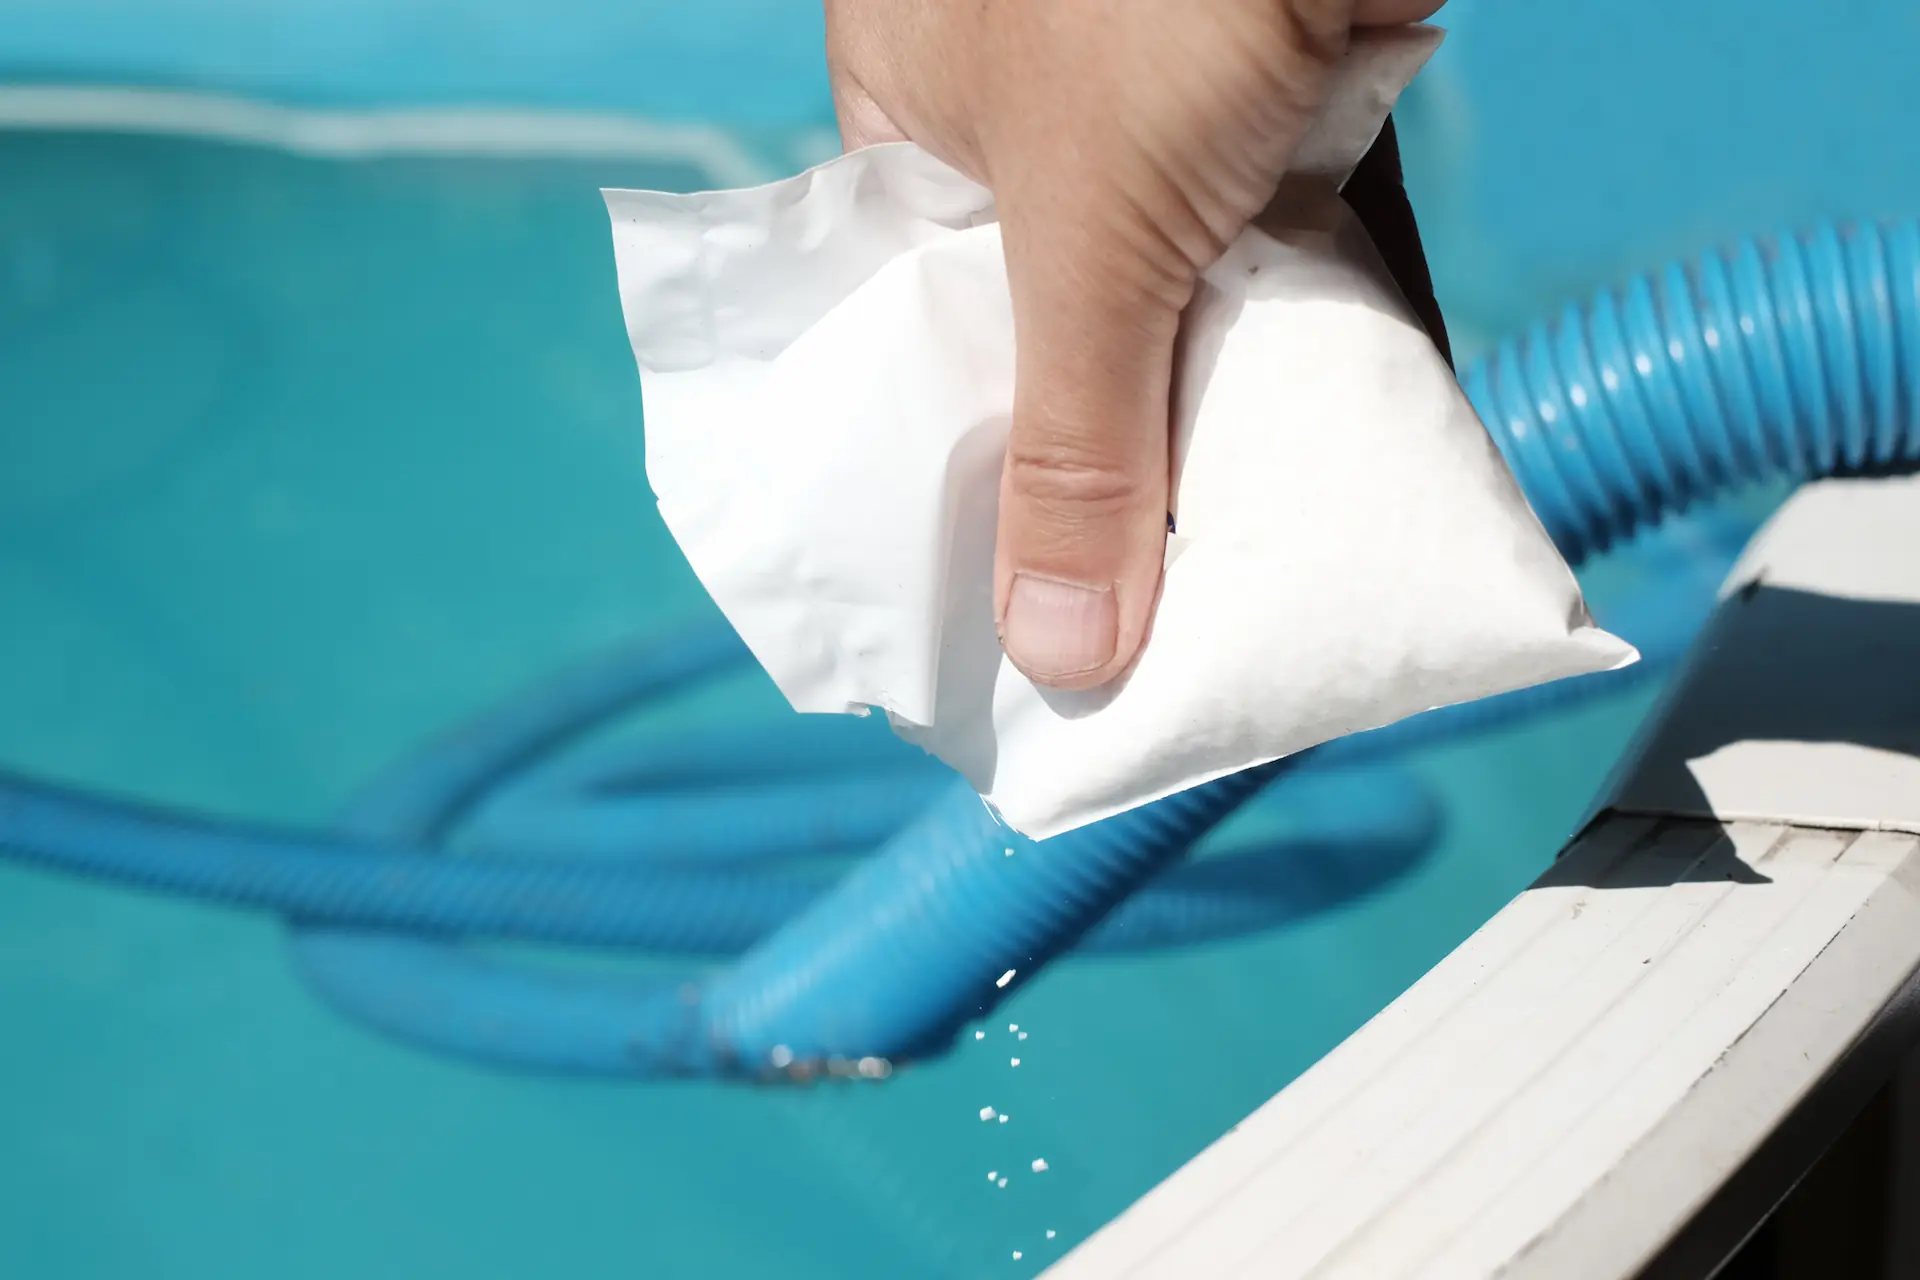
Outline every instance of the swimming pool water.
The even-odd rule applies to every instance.
[[[694,163],[429,160],[331,162],[187,140],[0,133],[0,766],[238,815],[321,823],[356,786],[423,737],[599,646],[708,608],[653,513],[642,470],[639,390],[620,320],[599,186],[709,186]],[[1423,863],[1364,898],[1255,939],[1142,957],[1058,963],[955,1054],[875,1086],[768,1092],[707,1084],[604,1085],[496,1075],[402,1049],[337,1019],[298,983],[275,922],[0,868],[0,1275],[32,1278],[640,1276],[644,1278],[1029,1276],[1237,1120],[1387,1002],[1538,871],[1568,832],[1646,705],[1645,692],[1414,761],[1449,802],[1447,838]],[[1813,30],[1791,3],[1526,5],[1515,0],[1454,0],[1454,38],[1401,114],[1411,180],[1463,356],[1534,310],[1659,256],[1811,214],[1910,213],[1920,176],[1886,159],[1920,122],[1892,87],[1913,43],[1911,6],[1866,3]],[[0,15],[0,66],[30,78],[188,80],[303,100],[522,101],[625,109],[766,131],[759,153],[777,170],[824,121],[811,3],[737,0],[706,7],[420,0],[287,3],[268,24],[213,1],[28,0]],[[782,714],[765,682],[745,677],[662,711],[664,721]],[[1604,565],[1593,575],[1602,618],[1612,590]]]
[[[431,732],[585,651],[708,607],[652,512],[641,466],[639,394],[614,292],[599,184],[689,186],[698,176],[634,163],[324,162],[182,140],[0,135],[0,438],[0,760],[10,767],[228,813],[316,823],[380,766]],[[390,1045],[336,1019],[297,983],[273,922],[0,868],[0,1150],[0,1273],[41,1276],[906,1276],[1029,1275],[1196,1151],[1385,1003],[1536,872],[1566,834],[1639,713],[1637,698],[1420,761],[1452,806],[1447,841],[1427,862],[1370,898],[1259,939],[1131,960],[1068,960],[1020,996],[977,1042],[878,1086],[766,1092],[706,1084],[607,1086],[493,1075]],[[762,681],[741,678],[669,715],[781,715]]]

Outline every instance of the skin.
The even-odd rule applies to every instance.
[[[845,146],[911,139],[994,191],[1002,225],[1017,335],[1015,412],[1003,477],[996,560],[996,620],[1008,657],[1034,681],[1060,688],[1093,688],[1123,673],[1145,639],[1157,598],[1166,536],[1170,380],[1179,321],[1200,276],[1270,201],[1354,28],[1425,20],[1441,6],[1432,0],[826,0],[828,63]],[[1384,223],[1404,222],[1428,315],[1430,294],[1393,154]],[[1369,222],[1390,264],[1407,281],[1386,238]]]

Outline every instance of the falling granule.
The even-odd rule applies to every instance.
[[[1016,1261],[1021,1260],[1023,1256],[1022,1251],[1014,1250],[1012,1253],[1012,1259]]]
[[[1037,1173],[1046,1171],[1049,1167],[1047,1161],[1043,1158],[1036,1158],[1031,1163],[1031,1168],[1033,1172]]]
[[[1010,1060],[1010,1066],[1017,1068],[1021,1063],[1021,1059],[1018,1057],[1012,1057]]]
[[[980,1120],[984,1122],[994,1119],[997,1113],[995,1109],[991,1106],[987,1106],[980,1109],[979,1114]]]
[[[983,1040],[985,1034],[983,1030],[976,1030],[975,1035],[976,1041]]]
[[[1017,970],[1009,969],[997,980],[996,986],[1000,988],[1006,987],[1011,980],[1015,977]]]
[[[1048,1229],[1045,1234],[1047,1239],[1051,1240],[1056,1237],[1056,1231],[1052,1229]]]
[[[987,1175],[987,1180],[991,1182],[995,1181],[998,1176],[997,1171],[989,1171]]]
[[[1013,847],[1010,846],[1005,848],[1003,855],[1009,857],[1014,856],[1015,851]]]
[[[1008,1179],[1004,1176],[997,1179],[997,1186],[1004,1189],[1008,1184]]]
[[[1024,1032],[1019,1032],[1017,1038],[1023,1041],[1028,1038],[1028,1033]]]
[[[1004,1114],[998,1115],[998,1123],[1004,1124],[1008,1122],[1008,1116]]]

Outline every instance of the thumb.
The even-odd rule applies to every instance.
[[[1169,458],[1169,393],[1179,321],[1196,279],[1193,256],[1148,223],[1137,202],[1117,199],[1091,211],[1048,198],[1048,191],[1014,190],[1000,203],[1017,339],[1015,408],[1002,484],[996,557],[996,615],[1002,646],[1015,666],[1038,683],[1069,689],[1094,688],[1124,671],[1144,641],[1158,594],[1167,529]]]

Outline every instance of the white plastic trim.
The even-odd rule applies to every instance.
[[[1347,1042],[1046,1274],[1054,1280],[1182,1280],[1238,1277],[1388,1280],[1405,1277],[1621,1280],[1648,1263],[1845,1053],[1920,968],[1920,839],[1903,833],[1814,831],[1766,825],[1612,818],[1604,819],[1546,875]]]
[[[1805,487],[1754,539],[1729,579],[1721,602],[1661,713],[1654,718],[1610,804],[1619,811],[1756,819],[1837,827],[1920,831],[1920,476],[1893,480],[1834,480]]]

